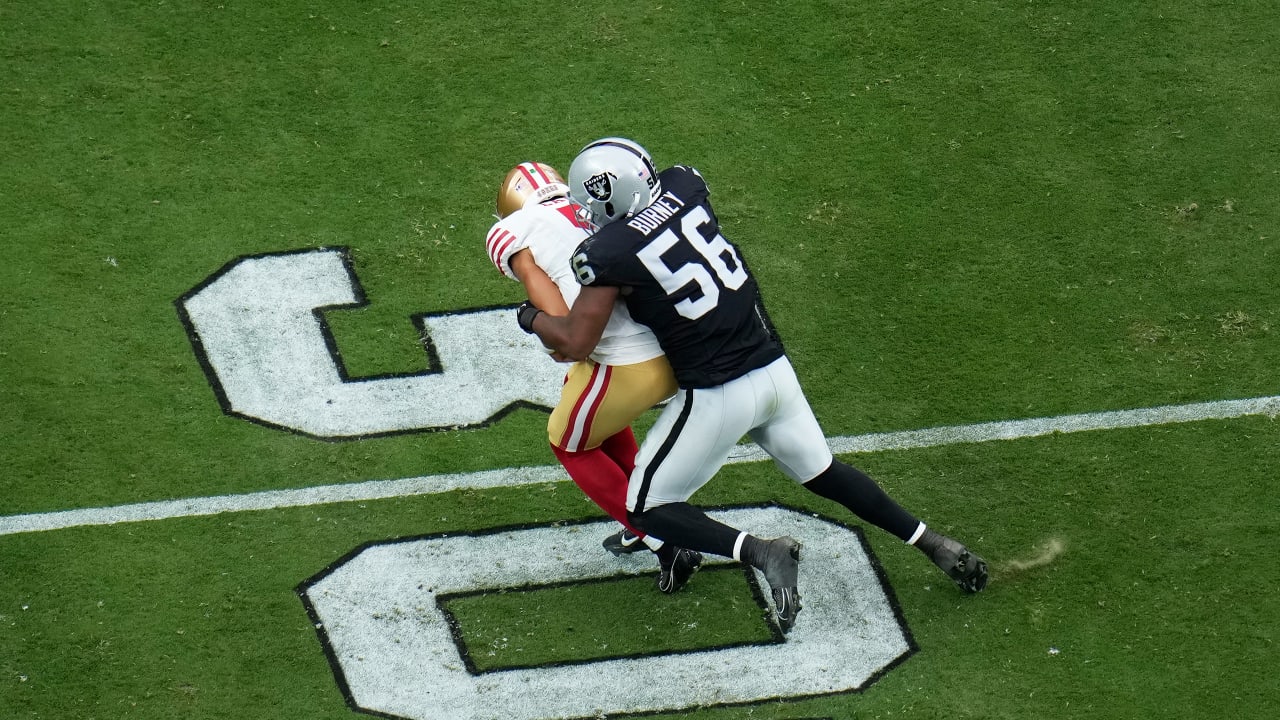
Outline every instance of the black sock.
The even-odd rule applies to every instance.
[[[687,503],[671,503],[651,508],[641,513],[628,512],[628,518],[635,527],[656,538],[662,539],[664,544],[732,558],[734,546],[740,531],[709,517],[699,509]]]
[[[861,471],[838,460],[833,460],[831,467],[802,486],[813,492],[841,504],[860,518],[900,538],[905,542],[910,540],[919,526],[919,520],[909,513],[883,491],[875,481]]]
[[[757,568],[763,568],[768,542],[751,535],[745,535],[741,549],[741,562]]]
[[[669,566],[674,560],[678,547],[672,543],[664,542],[662,546],[657,550],[653,551],[663,566]]]
[[[924,532],[916,541],[913,545],[921,550],[926,556],[932,558],[935,551],[941,547],[944,536],[930,529],[926,528]]]

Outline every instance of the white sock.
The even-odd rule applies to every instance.
[[[907,542],[907,544],[913,545],[924,535],[926,528],[926,524],[922,521],[921,521],[913,535]]]
[[[732,553],[732,556],[735,561],[742,562],[741,551],[744,541],[748,534],[745,532],[741,532],[735,541]]]

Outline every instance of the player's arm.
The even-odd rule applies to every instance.
[[[530,250],[522,249],[513,255],[509,261],[510,267],[524,287],[531,303],[545,313],[556,316],[569,315],[569,309],[559,288],[541,267],[537,265]]]
[[[620,289],[613,286],[583,286],[572,308],[566,316],[554,316],[535,308],[521,307],[518,318],[521,327],[537,335],[544,345],[564,358],[572,360],[583,360],[594,350],[610,317]]]

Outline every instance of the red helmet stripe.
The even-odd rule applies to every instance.
[[[536,173],[542,178],[542,184],[549,184],[553,181],[551,177],[547,175],[539,163],[526,163],[531,166]]]
[[[535,190],[541,187],[548,182],[546,177],[536,165],[532,163],[523,163],[518,166],[521,172]],[[536,173],[538,177],[533,174]]]

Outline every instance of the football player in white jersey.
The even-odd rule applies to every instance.
[[[767,451],[786,475],[814,493],[839,503],[861,518],[919,548],[965,592],[978,592],[987,585],[987,563],[959,542],[935,532],[893,500],[865,473],[834,458],[764,308],[754,279],[736,247],[723,236],[702,177],[692,168],[678,165],[658,173],[645,149],[624,138],[605,138],[587,145],[573,162],[569,175],[570,195],[598,230],[576,250],[571,261],[582,290],[568,316],[550,317],[531,304],[518,311],[519,324],[564,357],[575,358],[592,351],[612,305],[623,298],[633,317],[655,331],[681,388],[646,435],[629,486],[628,507],[633,525],[684,547],[733,558],[758,568],[769,583],[778,623],[784,633],[791,628],[801,607],[797,584],[800,544],[787,536],[766,541],[712,519],[687,500],[717,472],[738,440],[746,434]]]
[[[651,330],[632,320],[624,304],[615,302],[594,351],[568,368],[560,402],[549,417],[548,432],[551,449],[572,479],[594,502],[626,528],[605,540],[605,547],[617,555],[648,547],[660,558],[659,589],[668,593],[678,591],[699,568],[703,557],[694,551],[680,549],[637,531],[627,519],[626,492],[639,447],[629,425],[642,413],[672,396],[677,388],[671,368]],[[570,255],[590,233],[587,225],[575,215],[564,180],[550,165],[524,161],[511,170],[504,179],[497,196],[497,221],[485,237],[489,258],[503,275],[521,281],[531,301],[553,314],[567,315],[581,289],[570,267]]]

